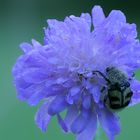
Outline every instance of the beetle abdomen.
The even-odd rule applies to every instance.
[[[131,98],[133,94],[133,92],[129,89],[131,88],[127,88],[123,91],[121,91],[117,89],[109,89],[108,92],[109,105],[111,109],[120,109],[125,107],[128,106],[131,100]]]

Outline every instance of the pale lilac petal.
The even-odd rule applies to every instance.
[[[51,117],[48,113],[48,102],[46,103],[44,103],[37,112],[35,118],[36,125],[44,132],[46,131],[51,118]]]
[[[110,140],[114,140],[115,136],[119,134],[120,132],[120,124],[118,116],[115,116],[117,115],[107,109],[98,109],[98,116],[100,123],[107,135]]]
[[[91,18],[90,14],[86,13],[82,13],[81,16],[82,19],[83,17],[88,24],[90,28],[91,26]]]
[[[31,106],[33,106],[37,105],[40,101],[41,100],[46,96],[46,88],[44,87],[45,88],[38,89],[35,91],[33,95],[29,97],[28,102]]]
[[[24,72],[23,73],[22,75],[24,80],[27,82],[31,83],[35,83],[36,84],[41,82],[42,81],[46,80],[47,76],[47,73],[41,68],[31,68],[29,69]]]
[[[27,43],[22,43],[21,45],[20,43],[20,48],[25,52],[23,53],[27,53],[30,52],[33,48],[33,46],[31,44]]]
[[[73,96],[79,93],[81,89],[79,86],[74,86],[76,87],[72,87],[69,91],[69,93],[72,97]]]
[[[34,47],[34,48],[38,48],[42,46],[39,42],[34,39],[32,39],[32,43]]]
[[[75,86],[71,88],[68,93],[66,99],[69,104],[73,104],[74,102],[74,100],[78,93],[80,92],[81,88],[79,86]]]
[[[68,94],[66,98],[67,103],[71,105],[74,103],[74,100],[70,94]]]
[[[67,126],[65,122],[59,114],[57,114],[57,119],[59,124],[64,131],[64,132],[68,132],[68,130]]]
[[[121,22],[125,22],[124,23],[126,22],[126,18],[124,14],[119,10],[112,10],[109,15],[108,18],[112,21],[114,21],[119,22],[117,21]]]
[[[72,123],[76,118],[78,115],[79,110],[78,109],[75,105],[71,106],[70,106],[67,111],[67,113],[65,117],[65,120],[64,120],[68,128],[69,130]]]
[[[87,126],[86,124],[86,129],[84,131],[77,135],[76,140],[93,140],[93,138],[94,138],[96,134],[97,124],[97,117],[95,112],[92,112],[88,121]]]
[[[53,116],[53,115],[57,114],[65,109],[68,105],[65,99],[65,96],[59,96],[55,97],[55,98],[49,105],[48,109],[48,113]]]
[[[91,96],[89,95],[85,95],[83,98],[83,106],[85,109],[89,109],[91,106]]]
[[[46,89],[43,84],[41,85],[35,86],[37,85],[28,84],[23,88],[19,88],[19,87],[17,88],[18,94],[19,99],[23,100],[27,100],[28,103],[32,106],[36,105],[41,99],[45,97],[46,93],[46,92],[45,88]]]
[[[92,18],[94,27],[98,26],[99,25],[104,21],[105,17],[104,13],[101,7],[99,6],[94,6],[92,10]]]
[[[90,27],[89,23],[89,19],[88,21],[86,20],[84,19],[86,18],[81,18],[71,15],[70,17],[65,19],[65,23],[67,23],[67,25],[72,27],[75,31],[75,33],[83,33],[88,34],[90,30],[91,25]]]
[[[81,133],[84,130],[88,122],[89,114],[87,114],[88,116],[85,116],[85,114],[83,114],[83,112],[81,112],[73,122],[71,126],[71,130],[74,134],[78,134]],[[85,113],[85,112],[84,113]]]
[[[140,81],[134,80],[133,80],[131,84],[131,88],[133,92],[133,97],[132,95],[130,106],[137,104],[140,102]]]
[[[94,85],[90,90],[91,93],[93,97],[95,102],[98,103],[99,103],[100,97],[100,87],[98,85]]]

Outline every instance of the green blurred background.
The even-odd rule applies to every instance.
[[[11,69],[17,58],[22,52],[18,47],[20,43],[25,41],[30,42],[31,39],[34,38],[43,43],[43,27],[47,25],[46,20],[50,18],[54,18],[64,20],[65,16],[73,14],[74,15],[79,16],[81,12],[90,12],[93,6],[98,4],[102,6],[104,10],[106,15],[113,9],[118,9],[122,10],[125,14],[129,23],[135,22],[137,25],[138,32],[140,32],[140,14],[139,1],[131,0],[98,0],[100,1],[94,0],[0,0],[0,78],[0,140],[57,140],[55,139],[64,140],[74,140],[74,136],[70,134],[66,134],[62,133],[57,124],[55,117],[52,121],[49,126],[47,133],[42,133],[35,125],[34,120],[34,116],[36,111],[38,107],[30,107],[25,103],[19,101],[16,96],[16,92],[14,87],[12,81]],[[117,136],[117,140],[125,140],[140,139],[140,104],[125,110],[119,113],[121,118],[122,128],[121,135]],[[105,140],[107,139],[104,133],[102,132],[102,138],[98,140]],[[137,79],[140,76],[139,71],[137,73]]]

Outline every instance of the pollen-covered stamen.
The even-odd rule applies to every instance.
[[[77,76],[78,74],[78,78],[81,82],[83,79],[84,78],[86,78],[82,75],[84,74],[79,74],[78,72]]]
[[[84,75],[88,73],[85,73],[81,74],[83,73],[79,73],[77,74],[80,81],[84,80],[88,80],[88,77]]]

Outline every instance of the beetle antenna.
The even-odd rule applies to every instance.
[[[97,73],[101,76],[109,83],[110,83],[109,79],[107,78],[106,77],[102,72],[95,70],[97,71],[92,71],[92,74],[96,74]]]

